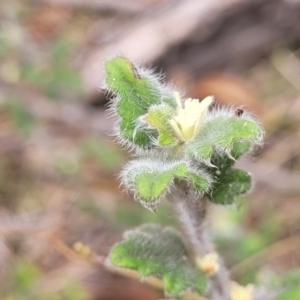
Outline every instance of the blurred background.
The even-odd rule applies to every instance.
[[[156,215],[147,211],[120,189],[117,175],[128,158],[128,153],[113,142],[112,133],[113,120],[105,116],[106,95],[100,88],[104,75],[103,64],[106,59],[120,53],[139,63],[166,75],[165,79],[188,96],[201,99],[208,95],[215,95],[218,102],[244,108],[253,112],[261,119],[266,130],[265,146],[256,151],[254,158],[245,158],[237,165],[250,171],[256,180],[252,193],[240,199],[238,207],[223,208],[215,206],[211,214],[212,231],[218,251],[223,255],[233,279],[243,284],[252,282],[262,284],[269,282],[275,276],[289,273],[300,268],[300,0],[125,0],[121,1],[99,0],[1,0],[0,5],[0,299],[84,300],[160,299],[160,293],[122,276],[115,274],[103,267],[103,262],[111,246],[120,239],[125,230],[146,222],[177,226],[167,202],[160,206]]]

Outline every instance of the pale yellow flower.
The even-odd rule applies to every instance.
[[[217,253],[213,252],[211,253],[210,253],[201,258],[197,258],[196,260],[196,264],[206,275],[211,276],[215,275],[219,270],[220,266],[219,267],[218,257]]]
[[[196,135],[200,132],[202,126],[207,112],[209,107],[213,102],[213,97],[211,96],[207,97],[200,102],[198,99],[194,99],[188,98],[184,103],[184,108],[183,106],[178,92],[174,93],[177,104],[177,108],[176,115],[169,121],[177,137],[183,142],[194,139]]]
[[[253,298],[253,296],[254,286],[250,284],[246,286],[242,286],[235,282],[231,282],[230,290],[231,300],[252,300]]]

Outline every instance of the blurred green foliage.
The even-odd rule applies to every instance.
[[[300,269],[296,269],[289,272],[283,276],[275,278],[272,280],[271,285],[272,286],[276,288],[280,287],[283,289],[283,293],[278,297],[277,296],[276,300],[296,300],[300,299]]]
[[[26,137],[26,136],[30,135],[31,132],[36,124],[36,121],[34,117],[23,104],[17,101],[10,99],[7,102],[6,107],[11,118],[15,125],[16,130],[22,135]]]
[[[22,296],[27,295],[29,296],[31,294],[31,290],[34,283],[38,278],[40,273],[36,267],[31,263],[27,261],[20,261],[15,267],[15,271],[13,283],[13,289],[15,296],[15,298],[18,298]]]
[[[240,225],[247,217],[249,213],[249,205],[244,199],[240,209],[232,209],[225,212],[220,212],[219,218],[223,218],[221,224],[215,230],[215,239],[218,249],[226,258],[229,265],[233,266],[260,252],[276,241],[280,232],[280,224],[273,214],[271,214],[265,218],[262,222],[258,224],[256,228],[247,229],[245,225],[243,226]],[[239,283],[244,285],[258,281],[256,275],[260,265],[255,265],[246,270],[239,278]]]
[[[28,261],[24,260],[19,260],[15,265],[13,271],[11,275],[10,286],[3,290],[3,286],[0,286],[0,300],[86,300],[87,296],[81,284],[71,279],[69,281],[64,287],[57,292],[46,292],[39,286],[41,277],[41,273],[36,266],[32,263]]]
[[[96,200],[89,197],[84,198],[86,199],[81,199],[79,206],[79,209],[84,213],[89,215],[94,218],[103,220],[107,222],[112,226],[120,229],[120,232],[126,228],[133,228],[146,223],[154,223],[171,226],[172,225],[176,226],[177,224],[175,219],[167,202],[163,202],[160,209],[155,213],[144,209],[138,205],[134,203],[130,203],[125,200],[119,201],[119,204],[115,207],[109,212],[104,208],[99,205]]]
[[[58,171],[65,175],[70,176],[74,176],[79,175],[78,173],[80,169],[80,162],[74,158],[71,158],[62,156],[62,157],[57,158],[56,163],[56,167]]]
[[[21,68],[21,78],[38,88],[47,96],[51,99],[63,101],[66,98],[70,99],[76,95],[76,99],[82,91],[81,82],[79,75],[71,65],[72,51],[73,47],[70,41],[66,39],[62,39],[55,42],[49,49],[47,62],[42,63],[35,61],[23,61]]]
[[[152,213],[151,211],[143,209],[143,208],[137,205],[130,205],[123,203],[117,206],[113,213],[114,221],[117,222],[127,228],[134,227],[138,226],[145,223],[154,223],[171,226],[176,224],[176,220],[173,216],[171,209],[168,203],[163,203],[160,208],[156,213]]]
[[[295,300],[300,299],[300,286],[299,284],[295,286],[294,287],[289,289],[276,299],[277,300]]]
[[[99,139],[93,138],[88,138],[82,142],[81,146],[82,160],[91,159],[96,162],[97,165],[104,168],[105,170],[112,171],[119,167],[123,159],[122,154],[120,150],[114,146],[108,143],[104,142]]]

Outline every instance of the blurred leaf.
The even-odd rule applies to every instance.
[[[17,129],[23,134],[27,137],[31,132],[34,127],[35,123],[35,119],[33,116],[26,108],[23,104],[10,100],[11,101],[7,101],[7,107],[10,114],[15,124]]]
[[[25,295],[31,290],[33,285],[38,278],[40,273],[39,272],[35,266],[31,263],[27,261],[19,261],[15,267],[15,273],[13,289],[14,293]]]
[[[49,50],[51,56],[47,64],[41,64],[34,61],[24,61],[22,69],[22,77],[35,86],[39,87],[50,99],[57,100],[64,100],[65,97],[73,97],[74,93],[78,94],[82,91],[80,75],[71,67],[70,62],[72,55],[72,46],[68,40],[62,39],[53,44],[53,48]]]
[[[79,201],[77,201],[79,210],[83,213],[87,214],[90,217],[97,219],[102,219],[105,221],[109,220],[110,214],[106,211],[99,205],[97,203],[91,196],[87,195],[83,196],[85,197],[80,197]]]
[[[99,203],[99,199],[94,199],[91,197],[87,196],[78,200],[78,207],[80,211],[97,220],[101,220],[119,229],[129,228],[136,227],[144,223],[156,223],[164,225],[177,225],[174,217],[170,212],[171,208],[169,207],[168,202],[163,202],[159,210],[155,214],[148,210],[143,209],[140,205],[138,205],[134,202],[128,202],[128,200],[122,199],[118,200],[118,205],[116,205],[112,211],[104,207]]]
[[[156,223],[164,225],[175,225],[176,223],[172,213],[170,213],[171,208],[167,204],[162,203],[166,205],[161,205],[159,210],[154,214],[150,211],[144,209],[139,206],[132,203],[124,203],[120,202],[116,207],[113,214],[114,218],[114,223],[128,227],[135,227],[140,225],[144,223]]]
[[[54,293],[44,292],[40,290],[37,284],[41,274],[33,264],[27,261],[20,261],[15,267],[13,286],[11,288],[11,293],[13,293],[9,296],[13,299],[24,300],[86,300],[88,299],[85,291],[80,282],[74,281],[71,277],[67,285],[63,286],[60,290]]]
[[[66,286],[68,287],[65,287],[62,294],[64,295],[60,298],[63,300],[87,300],[88,298],[86,293],[82,285],[78,282],[73,281]]]
[[[0,58],[7,56],[7,54],[9,54],[10,49],[11,51],[11,46],[8,40],[6,40],[1,34],[0,37]]]
[[[293,300],[300,299],[300,284],[297,285],[289,289],[283,293],[284,294],[275,299],[278,300]]]
[[[79,163],[77,160],[65,157],[61,157],[56,160],[56,166],[61,173],[68,175],[75,175],[78,173],[79,169]]]
[[[264,236],[259,234],[259,232],[254,232],[245,236],[243,243],[240,246],[240,252],[243,256],[245,258],[249,257],[252,255],[253,255],[267,246],[268,242]]]
[[[115,147],[110,145],[109,143],[105,143],[99,140],[94,138],[89,138],[91,139],[88,139],[83,142],[81,147],[82,151],[82,155],[84,159],[89,158],[90,158],[94,159],[99,166],[103,166],[104,167],[108,170],[113,170],[117,168],[121,163],[123,159],[121,152],[118,148]]]
[[[282,276],[274,278],[272,282],[276,287],[276,285],[289,286],[293,286],[294,284],[298,284],[300,281],[300,269],[295,269],[293,270],[292,270]]]
[[[278,289],[282,289],[283,291],[280,296],[277,297],[276,300],[296,300],[300,299],[300,284],[299,286],[300,278],[300,269],[295,269],[291,271],[290,271],[282,276],[278,276],[272,279],[271,283],[269,287],[270,289],[274,288]]]

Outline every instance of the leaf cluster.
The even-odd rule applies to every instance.
[[[137,158],[126,165],[121,175],[122,182],[126,189],[133,193],[136,200],[149,209],[155,210],[159,202],[166,194],[171,192],[175,183],[182,180],[187,182],[191,188],[195,189],[200,196],[206,195],[212,202],[220,204],[232,204],[236,196],[244,194],[251,188],[251,176],[246,172],[232,168],[236,159],[250,150],[256,145],[261,143],[263,136],[263,131],[258,121],[249,113],[225,107],[214,107],[208,111],[209,104],[193,99],[188,99],[182,104],[172,89],[162,84],[157,76],[147,70],[134,66],[132,62],[120,56],[107,61],[105,65],[107,74],[106,81],[106,88],[113,96],[109,111],[117,117],[116,135],[120,143],[133,150]],[[181,133],[192,137],[183,140]]]

